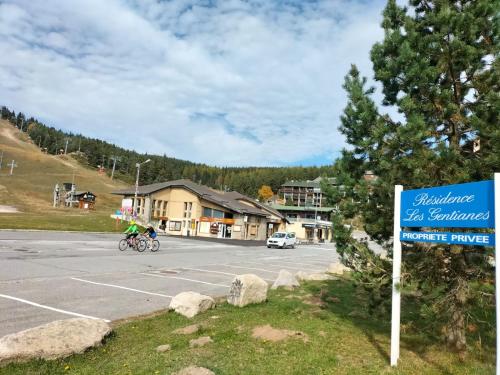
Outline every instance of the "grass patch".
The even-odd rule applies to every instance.
[[[240,309],[225,304],[189,320],[174,313],[161,313],[150,317],[118,323],[113,334],[102,347],[92,349],[83,354],[56,361],[34,361],[23,364],[11,364],[0,369],[0,374],[18,375],[51,374],[169,374],[189,365],[197,365],[209,368],[218,375],[311,374],[494,374],[494,346],[484,346],[479,350],[471,349],[466,357],[461,359],[454,353],[448,352],[434,336],[410,330],[402,334],[401,360],[398,369],[392,369],[389,365],[390,331],[390,317],[382,320],[365,315],[363,298],[356,294],[349,280],[342,279],[322,283],[309,283],[296,291],[270,291],[269,302]],[[299,338],[293,338],[280,342],[268,342],[252,338],[252,328],[268,324],[275,328],[301,331],[309,337],[307,342]],[[195,323],[203,325],[202,331],[189,335],[172,334],[173,330]],[[202,348],[189,349],[189,340],[201,336],[209,336],[215,341]],[[170,344],[173,350],[163,353],[157,353],[154,348],[163,344]],[[409,311],[403,311],[403,316]]]
[[[88,231],[102,231],[111,232],[115,231],[116,223],[109,217],[121,204],[121,196],[111,195],[112,191],[126,187],[125,183],[98,174],[97,169],[82,165],[70,155],[61,155],[57,156],[44,154],[34,145],[29,142],[26,134],[20,132],[4,120],[0,120],[0,150],[4,152],[4,163],[0,173],[0,205],[7,205],[15,208],[20,212],[13,214],[0,212],[0,229],[38,229]],[[69,209],[64,207],[53,209],[53,192],[55,185],[59,184],[62,189],[63,182],[76,182],[77,190],[91,191],[97,195],[96,210],[91,212],[74,208]],[[5,163],[11,160],[15,160],[18,166],[11,177]]]
[[[117,222],[111,218],[108,212],[83,211],[79,210],[65,208],[61,208],[58,212],[51,212],[51,214],[33,213],[0,214],[0,228],[9,229],[24,229],[47,230],[94,232],[123,232],[128,226],[126,222]]]

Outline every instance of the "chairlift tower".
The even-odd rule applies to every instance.
[[[117,160],[119,162],[121,161],[121,157],[115,156],[114,155],[109,158],[113,160],[113,164],[111,176],[111,180],[113,180],[114,176],[114,174]]]

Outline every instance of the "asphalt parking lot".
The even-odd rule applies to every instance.
[[[83,316],[111,321],[148,313],[167,308],[172,297],[183,291],[195,291],[213,296],[221,296],[227,293],[232,280],[238,274],[255,273],[272,284],[280,269],[286,269],[294,273],[300,270],[311,272],[324,271],[330,262],[337,261],[338,257],[333,244],[311,245],[301,245],[293,249],[269,249],[261,245],[239,245],[171,237],[160,237],[161,246],[159,252],[153,253],[148,250],[142,253],[131,250],[120,252],[117,245],[122,235],[54,232],[0,231],[0,336],[29,328],[55,320]]]

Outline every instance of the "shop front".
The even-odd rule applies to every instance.
[[[200,217],[199,222],[199,235],[211,237],[224,238],[231,238],[234,224],[235,220],[231,218]]]

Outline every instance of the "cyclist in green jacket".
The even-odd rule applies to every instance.
[[[126,238],[129,243],[130,246],[132,246],[131,243],[133,241],[130,241],[131,237],[135,242],[135,238],[138,236],[139,232],[138,226],[134,220],[131,220],[129,224],[130,224],[128,228],[125,230],[124,234],[127,234]]]

